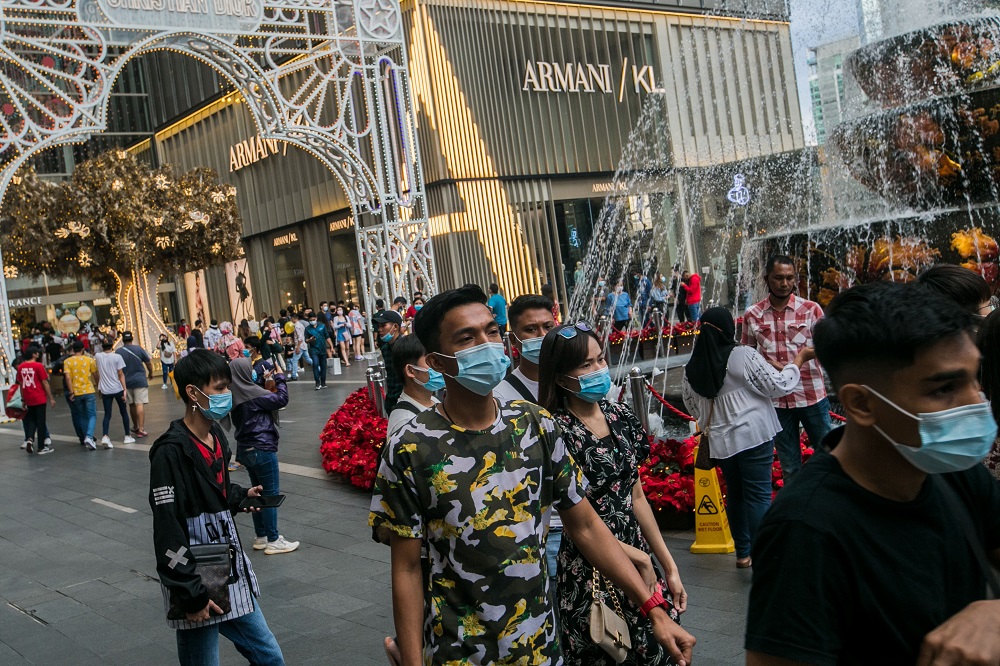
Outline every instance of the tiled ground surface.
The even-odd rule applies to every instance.
[[[18,424],[0,425],[0,665],[114,664],[151,666],[176,663],[173,633],[165,624],[151,549],[151,523],[148,505],[148,439],[132,449],[86,452],[74,442],[67,407],[62,400],[49,417],[57,451],[51,456],[28,456],[18,448],[22,435]],[[328,416],[363,379],[363,368],[357,363],[333,380],[326,391],[314,392],[311,380],[291,384],[292,403],[283,414],[281,462],[298,466],[282,473],[282,488],[288,497],[280,512],[281,533],[304,544],[296,553],[272,557],[249,551],[263,589],[262,608],[283,649],[288,664],[386,664],[380,641],[392,632],[387,548],[373,543],[366,525],[368,495],[319,474],[318,436]],[[691,555],[688,550],[693,534],[680,533],[667,538],[692,600],[682,623],[698,637],[696,665],[743,663],[742,639],[749,572],[735,570],[733,556]],[[153,386],[147,426],[152,438],[183,411],[171,393]],[[228,641],[222,640],[222,664],[245,663]],[[244,544],[253,538],[249,515],[239,517]],[[246,484],[245,472],[235,477]]]

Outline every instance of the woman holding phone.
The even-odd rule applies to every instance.
[[[272,376],[275,386],[273,392],[258,385],[255,380],[255,371],[250,358],[240,357],[231,362],[233,405],[231,415],[237,443],[237,460],[247,468],[252,484],[263,486],[262,497],[273,496],[280,494],[278,458],[277,454],[279,439],[276,421],[277,411],[288,404],[288,395],[285,376],[279,372]],[[292,552],[299,547],[299,542],[289,541],[279,534],[277,522],[277,508],[265,508],[252,514],[256,538],[253,544],[253,550],[263,550],[267,555]]]

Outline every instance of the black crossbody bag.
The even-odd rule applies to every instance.
[[[236,548],[228,540],[221,543],[200,544],[190,546],[189,551],[195,562],[196,570],[208,592],[210,598],[222,611],[224,616],[232,611],[229,590],[229,585],[237,581],[235,562]],[[167,616],[168,620],[186,620],[186,614],[175,597],[171,594],[171,601]]]

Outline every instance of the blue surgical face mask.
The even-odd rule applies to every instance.
[[[422,304],[417,304],[419,305],[415,305],[414,308],[416,311],[420,311],[421,310],[423,306]]]
[[[242,351],[242,355],[245,357],[250,357],[250,350],[248,349],[243,349]]]
[[[388,333],[386,334],[381,336],[381,340],[386,343],[390,342],[393,338],[393,334],[392,333]]]
[[[539,365],[540,361],[540,354],[542,343],[544,338],[540,337],[522,340],[515,335],[514,337],[518,339],[521,344],[521,354],[524,359],[535,365]]]
[[[587,402],[596,403],[606,396],[612,386],[609,368],[605,367],[596,371],[576,377],[581,389],[575,393],[579,398]]]
[[[415,371],[427,373],[429,379],[425,382],[422,382],[418,379],[414,378],[415,381],[424,388],[432,392],[438,391],[445,388],[445,384],[443,376],[441,373],[431,368],[424,368],[410,365]]]
[[[870,387],[864,386],[884,402],[910,418],[918,421],[921,444],[918,448],[896,442],[877,425],[873,426],[911,465],[928,474],[936,474],[961,471],[970,469],[983,460],[990,451],[997,434],[998,428],[991,411],[990,404],[983,395],[983,402],[937,412],[912,414],[897,405]]]
[[[454,358],[458,364],[458,375],[446,375],[454,378],[457,382],[470,391],[482,396],[486,396],[503,380],[510,365],[510,359],[505,355],[504,345],[499,343],[484,343],[474,347],[462,350],[451,356],[435,352],[437,355],[447,358]]]
[[[205,417],[214,421],[219,421],[229,414],[232,408],[232,393],[228,391],[224,393],[209,395],[198,389],[209,401],[209,406],[205,408],[199,405],[198,408]]]

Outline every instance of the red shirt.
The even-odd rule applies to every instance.
[[[25,361],[18,366],[16,383],[21,387],[22,399],[26,406],[36,406],[45,404],[48,399],[42,382],[48,379],[48,375],[44,366],[36,361]]]
[[[686,304],[695,304],[700,302],[702,297],[701,290],[701,277],[696,273],[692,273],[686,286]]]
[[[224,461],[222,461],[222,448],[218,439],[213,436],[214,444],[214,450],[208,448],[204,443],[192,435],[191,440],[197,447],[211,472],[213,464],[217,464],[216,481],[225,496],[226,492],[224,478]]]

